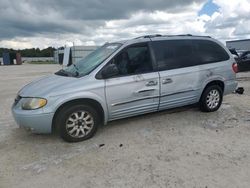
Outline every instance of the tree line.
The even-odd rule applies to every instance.
[[[54,52],[55,48],[51,47],[49,47],[44,49],[34,48],[18,50],[5,48],[0,48],[0,57],[2,57],[3,53],[3,52],[16,53],[18,52],[21,53],[22,58],[23,57],[53,57]]]

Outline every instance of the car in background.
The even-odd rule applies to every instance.
[[[239,73],[240,72],[250,71],[250,51],[246,51],[244,52],[240,55],[239,56],[237,60],[238,66]]]

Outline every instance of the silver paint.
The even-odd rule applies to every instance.
[[[102,107],[104,114],[104,124],[112,120],[133,116],[137,115],[195,103],[199,101],[202,92],[208,83],[216,80],[221,81],[225,84],[224,95],[233,92],[237,86],[235,73],[232,70],[232,64],[234,60],[229,51],[220,43],[212,38],[203,37],[198,37],[198,39],[214,41],[223,47],[230,56],[229,60],[221,62],[171,70],[134,75],[120,77],[107,79],[96,79],[96,75],[116,54],[129,45],[144,42],[150,42],[151,39],[145,38],[134,39],[126,41],[122,41],[122,46],[93,71],[90,74],[80,78],[66,77],[55,75],[48,76],[35,81],[24,87],[18,94],[22,97],[40,97],[45,98],[49,101],[46,106],[40,109],[34,110],[21,110],[22,98],[17,104],[13,105],[12,110],[14,116],[17,123],[21,126],[32,128],[33,131],[39,133],[50,133],[52,129],[52,123],[54,115],[58,108],[67,102],[78,99],[88,99],[95,100]],[[151,38],[155,40],[196,39],[196,37],[186,36],[176,36],[174,37],[161,37]]]

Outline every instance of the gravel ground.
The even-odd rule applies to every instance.
[[[94,138],[84,142],[71,144],[63,142],[60,138],[54,135],[36,135],[21,129],[15,124],[10,111],[11,105],[18,90],[30,81],[40,76],[50,74],[61,67],[57,65],[24,65],[20,66],[0,66],[0,187],[4,188],[19,187],[17,188],[38,187],[128,187],[208,187],[230,187],[235,188],[250,187],[250,81],[250,73],[242,73],[238,75],[239,85],[245,88],[245,95],[232,94],[225,97],[223,104],[217,112],[209,113],[203,113],[194,107],[185,107],[112,122],[100,128]]]

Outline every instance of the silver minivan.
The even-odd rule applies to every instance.
[[[63,139],[70,142],[83,141],[93,136],[99,125],[106,124],[110,121],[138,115],[197,103],[202,111],[207,112],[217,111],[220,106],[224,95],[231,93],[236,89],[237,84],[236,79],[237,65],[229,50],[224,47],[224,45],[210,37],[203,36],[181,35],[170,36],[154,35],[149,35],[136,38],[131,40],[112,43],[107,43],[80,61],[51,75],[32,82],[19,91],[12,108],[13,115],[16,121],[21,127],[25,127],[36,133],[50,133],[54,131],[58,131]]]

